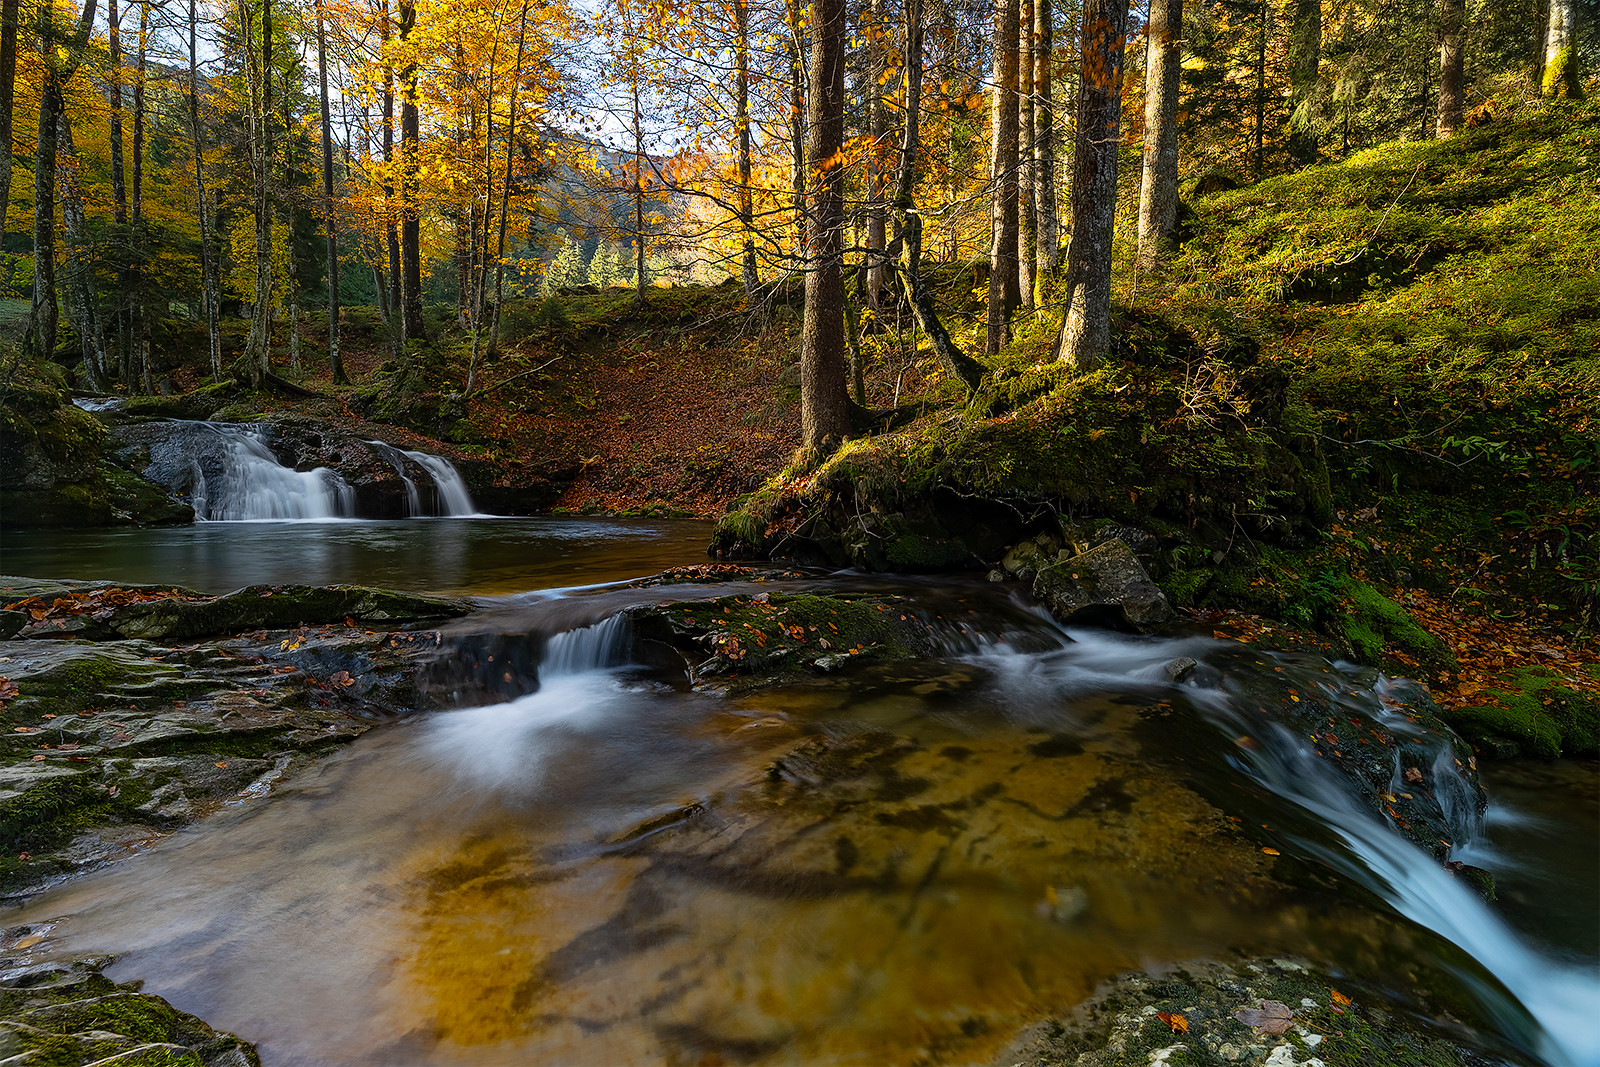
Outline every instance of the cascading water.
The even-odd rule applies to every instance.
[[[341,476],[327,467],[300,472],[281,464],[268,448],[260,431],[252,427],[212,423],[199,423],[216,435],[221,447],[208,456],[190,459],[194,477],[193,504],[198,521],[215,521],[351,518],[355,512],[354,492]]]
[[[374,440],[367,442],[390,464],[407,489],[409,517],[433,515],[448,517],[465,517],[477,514],[468,490],[459,472],[448,460],[419,451],[399,449],[384,442]],[[433,487],[433,507],[424,507],[418,485],[408,472],[408,463],[414,464],[427,474]]]

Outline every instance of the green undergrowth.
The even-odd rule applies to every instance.
[[[1482,703],[1454,709],[1449,716],[1453,727],[1476,745],[1501,755],[1530,754],[1548,758],[1567,757],[1592,757],[1600,755],[1600,700],[1562,685],[1560,675],[1537,666],[1514,670],[1502,679],[1503,687],[1481,693]]]

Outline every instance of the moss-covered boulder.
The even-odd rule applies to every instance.
[[[1532,756],[1552,759],[1560,757],[1592,757],[1600,755],[1600,700],[1591,694],[1564,685],[1561,675],[1545,668],[1529,667],[1512,671],[1495,686],[1476,693],[1471,702],[1452,708],[1444,714],[1452,726],[1472,743],[1497,756]]]
[[[1153,582],[1125,541],[1114,539],[1075,556],[1063,551],[1059,558],[1038,568],[1032,587],[1033,595],[1062,623],[1106,622],[1136,628],[1146,628],[1171,620],[1172,611],[1163,593]]]
[[[260,1067],[255,1048],[232,1034],[216,1031],[197,1017],[177,1010],[163,998],[139,992],[137,983],[118,986],[100,973],[110,960],[93,959],[27,965],[31,949],[48,939],[49,927],[15,927],[0,932],[0,964],[9,965],[0,979],[0,1061],[10,1064],[50,1067],[96,1063],[129,1067]]]
[[[60,368],[24,359],[0,399],[0,527],[101,526],[122,523],[167,523],[192,521],[192,513],[156,487],[106,461],[107,432],[99,420],[70,403]]]

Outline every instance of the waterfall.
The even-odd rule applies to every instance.
[[[353,490],[338,473],[326,467],[300,473],[280,463],[267,447],[261,432],[253,427],[211,423],[200,423],[219,438],[223,447],[214,455],[190,461],[194,477],[193,504],[198,521],[313,519],[353,517],[355,503]]]
[[[438,514],[446,516],[469,516],[477,514],[466,485],[456,468],[448,461],[440,457],[417,451],[405,451],[405,455],[424,468],[432,476],[438,497]]]
[[[403,450],[382,441],[373,440],[368,442],[393,468],[406,487],[408,499],[408,517],[435,515],[449,517],[465,517],[477,514],[465,483],[453,464],[441,457],[414,450]],[[430,509],[423,505],[418,485],[408,472],[408,462],[425,471],[434,487],[434,507]]]

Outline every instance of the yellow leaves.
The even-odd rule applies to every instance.
[[[1188,1033],[1190,1028],[1189,1024],[1185,1016],[1179,1013],[1157,1012],[1156,1017],[1162,1022],[1168,1025],[1173,1033],[1178,1034]]]

